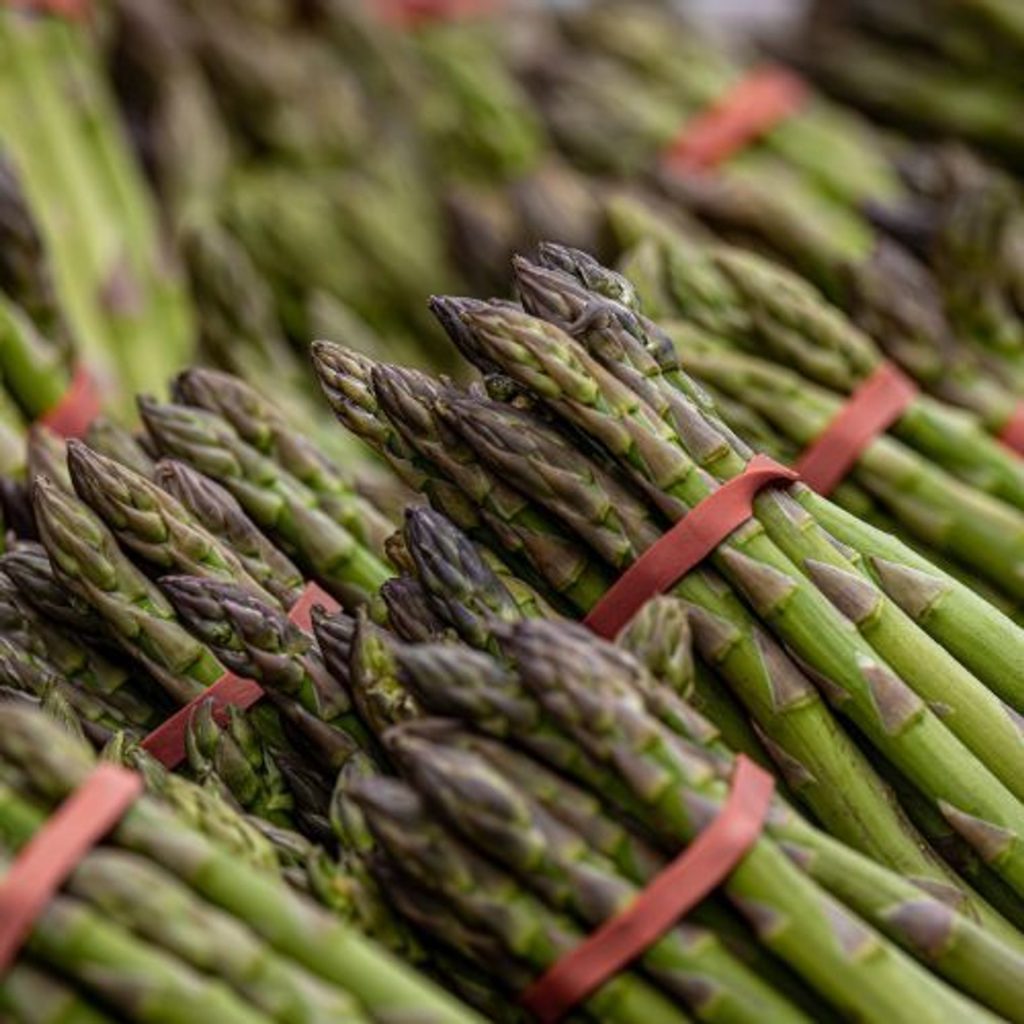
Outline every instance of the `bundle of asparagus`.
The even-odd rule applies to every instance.
[[[641,241],[622,261],[646,307],[656,310],[682,366],[715,394],[723,417],[747,440],[784,461],[792,462],[823,433],[848,398],[885,363],[883,354],[868,337],[801,279],[759,256],[719,245],[705,245],[661,229],[656,237]],[[934,392],[967,395],[989,412],[986,419],[922,394],[913,400],[884,435],[876,438],[861,454],[850,476],[834,497],[847,510],[928,549],[929,555],[962,567],[973,580],[985,580],[1012,599],[1015,595],[1012,549],[1020,532],[1022,460],[985,430],[1013,414],[1013,403],[966,369],[961,379],[943,378]],[[616,292],[630,285],[565,249],[547,248],[545,269],[520,263],[520,286],[537,303],[556,304],[581,314],[593,299],[585,283]],[[902,365],[915,365],[915,353],[908,348]]]
[[[579,253],[545,246],[544,265],[515,264],[524,309],[504,301],[434,299],[433,308],[456,343],[486,374],[469,389],[320,341],[314,364],[333,411],[436,507],[411,507],[399,536],[280,412],[240,380],[198,369],[178,377],[173,402],[141,401],[148,453],[124,434],[97,433],[97,446],[33,442],[33,511],[42,546],[22,539],[0,561],[11,641],[0,655],[6,697],[30,702],[130,764],[213,844],[284,880],[497,1020],[522,1020],[517,998],[599,924],[611,918],[719,811],[737,751],[777,773],[780,791],[762,835],[719,893],[588,996],[579,1012],[607,1021],[894,1019],[1019,1019],[1022,903],[1019,690],[1013,668],[1021,634],[997,609],[899,542],[798,487],[762,492],[753,519],[627,626],[616,649],[559,616],[584,614],[673,521],[742,469],[752,453],[680,365],[666,336],[640,314],[632,285]],[[88,998],[98,1011],[151,1020],[58,953],[44,915],[17,970],[5,980],[4,997],[22,1020],[42,969],[49,1001]],[[186,970],[211,972],[254,1012],[282,1019],[310,1019],[260,1001],[242,969],[208,967],[199,950],[131,917],[115,918]],[[193,702],[184,777],[167,774],[136,746],[170,705]],[[371,1018],[387,1014],[306,942],[301,956],[207,886],[198,895],[253,928],[275,952],[356,995]],[[12,793],[41,800],[30,745],[10,740],[43,721],[17,709],[0,729],[0,763]],[[263,686],[264,701],[222,717],[201,695],[226,668]],[[288,620],[307,574],[343,599],[347,612],[314,612],[311,631]],[[73,789],[76,779],[42,793],[44,808]],[[75,761],[60,742],[48,741],[55,765]],[[241,903],[252,883],[248,874],[230,892]]]
[[[1013,1],[952,3],[947,0],[921,0],[893,6],[868,0],[857,0],[839,5],[819,3],[809,12],[805,34],[793,56],[829,90],[878,117],[913,132],[960,138],[985,149],[1019,169],[1024,165],[1024,142],[1016,115],[1020,97],[1020,63],[1024,50],[1024,19]]]
[[[249,865],[220,835],[216,838],[192,827],[169,802],[154,794],[137,799],[103,843],[86,852],[61,890],[35,920],[22,957],[0,981],[0,1006],[11,1021],[129,1021],[210,1020],[238,1022],[364,1022],[409,1019],[467,1023],[480,1018],[351,928],[292,891],[270,870]],[[12,706],[0,709],[0,847],[7,862],[45,826],[48,812],[84,783],[96,763],[89,747],[38,713]]]

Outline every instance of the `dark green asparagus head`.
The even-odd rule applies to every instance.
[[[362,752],[355,752],[340,768],[330,802],[330,820],[333,831],[343,849],[365,855],[374,848],[374,842],[361,811],[349,793],[349,789],[361,780],[377,778],[382,773],[371,757]]]
[[[286,421],[279,410],[253,387],[235,375],[206,367],[192,367],[180,373],[173,383],[172,392],[176,401],[182,404],[201,408],[226,419],[242,438],[260,450],[265,450],[271,443],[275,430],[287,427]]]
[[[438,810],[447,822],[480,850],[496,852],[500,860],[523,870],[529,870],[542,860],[546,839],[542,833],[543,817],[524,795],[487,761],[460,744],[461,725],[442,719],[427,719],[391,729],[385,736],[385,746],[402,773],[429,804]]]
[[[331,341],[317,340],[312,343],[311,354],[314,368],[321,386],[336,417],[352,432],[376,448],[387,448],[390,431],[379,410],[371,379],[375,361],[360,352]]]
[[[431,602],[430,596],[419,580],[412,576],[398,576],[387,580],[381,587],[379,593],[388,614],[388,626],[403,640],[410,643],[423,643],[441,641],[449,630],[448,624],[438,615]]]
[[[154,474],[154,462],[146,451],[131,432],[116,421],[106,416],[100,416],[95,418],[89,426],[86,436],[86,443],[92,449],[148,478],[152,479]]]
[[[646,709],[641,689],[650,682],[641,666],[625,652],[593,636],[586,628],[573,623],[532,620],[511,628],[505,646],[527,688],[540,701],[546,711],[596,759],[617,769],[633,790],[642,800],[657,800],[669,793],[671,773],[650,758],[637,757],[637,753],[654,743],[686,777],[707,781],[718,773],[714,761],[700,749],[668,732]]]
[[[31,787],[33,794],[49,805],[59,803],[82,784],[95,765],[95,756],[86,743],[68,733],[38,710],[12,704],[0,706],[0,759],[20,773]]]
[[[687,608],[681,600],[667,596],[659,596],[648,601],[620,633],[616,642],[633,656],[657,679],[669,685],[676,693],[685,698],[691,694],[694,682],[693,644]]]
[[[552,242],[542,242],[538,247],[539,260],[543,267],[560,270],[575,277],[587,290],[614,301],[637,314],[641,312],[640,300],[635,288],[626,276],[604,266],[592,256],[578,249]]]
[[[474,650],[451,644],[425,644],[399,647],[396,652],[402,681],[412,692],[422,706],[433,714],[458,718],[475,724],[484,731],[503,736],[520,735],[530,730],[539,720],[540,710],[535,700],[524,691],[515,675],[492,657]]]
[[[460,353],[483,373],[502,372],[499,364],[489,359],[477,343],[472,331],[465,319],[470,312],[486,310],[492,305],[481,299],[447,296],[433,296],[430,300],[430,309]]]
[[[420,709],[415,699],[400,679],[396,644],[392,636],[371,622],[364,609],[359,611],[351,646],[349,688],[354,702],[363,720],[375,735],[380,736],[390,725],[420,716]]]
[[[238,440],[236,432],[222,417],[204,410],[173,403],[162,403],[151,397],[140,395],[137,402],[140,415],[153,442],[162,455],[185,461],[198,470],[218,479],[242,476],[237,455],[225,445],[225,441]]]
[[[285,613],[235,585],[196,577],[168,576],[160,579],[160,585],[192,632],[210,646],[230,669],[285,694],[297,696],[305,707],[314,708],[327,721],[348,710],[349,702],[342,686],[329,674],[311,637],[288,619]]]
[[[350,680],[350,665],[352,646],[356,625],[355,618],[344,611],[329,613],[321,606],[317,605],[312,610],[311,617],[315,639],[328,670],[334,678],[347,688]]]
[[[480,648],[495,649],[491,626],[493,621],[516,622],[521,616],[512,596],[469,539],[443,515],[428,507],[409,507],[406,514],[405,533],[408,550],[415,563],[420,581],[429,595],[431,604],[468,644]]]
[[[443,875],[450,869],[444,864],[445,841],[437,842],[444,832],[436,823],[425,802],[408,784],[388,776],[350,779],[346,788],[347,795],[360,811],[375,842],[413,876],[430,885],[439,875]]]
[[[45,478],[69,492],[74,491],[67,466],[67,448],[63,439],[43,424],[36,423],[29,431],[27,442],[27,464],[29,480],[34,484],[38,479]]]

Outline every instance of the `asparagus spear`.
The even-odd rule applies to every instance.
[[[36,919],[27,947],[34,956],[69,977],[99,999],[137,1022],[160,1022],[214,1019],[231,1024],[268,1024],[273,1018],[252,1008],[219,981],[209,979],[106,919],[80,900],[58,894]]]
[[[144,943],[234,990],[240,1000],[274,1020],[306,1024],[330,1020],[363,1021],[365,1016],[347,993],[313,976],[275,952],[241,923],[203,900],[178,879],[137,854],[102,846],[88,852],[69,876],[65,892],[114,925],[136,935]],[[26,842],[43,821],[24,804],[22,828],[15,833],[10,815],[6,819],[5,839],[17,848]],[[12,806],[18,798],[10,796]]]
[[[423,642],[442,639],[449,627],[438,615],[431,604],[428,592],[415,577],[405,575],[390,579],[381,587],[380,596],[387,611],[387,626],[405,641],[412,642]]]
[[[373,388],[372,377],[374,361],[361,353],[327,341],[315,341],[310,351],[319,382],[335,415],[339,421],[389,463],[401,480],[416,490],[422,490],[432,502],[463,529],[480,530],[480,515],[471,500],[441,474],[418,456],[414,448],[408,444],[383,413]]]
[[[357,603],[371,593],[389,576],[387,568],[349,533],[318,509],[314,493],[255,449],[245,443],[225,420],[204,410],[142,399],[139,406],[144,421],[162,454],[179,458],[226,486],[262,529],[271,531],[300,555],[304,563],[342,598]]]
[[[215,537],[236,554],[250,576],[289,609],[298,599],[303,586],[303,577],[288,557],[259,530],[231,493],[214,481],[193,469],[185,463],[172,459],[162,459],[156,464],[155,479],[162,488],[175,498]]]
[[[380,737],[388,727],[398,722],[418,717],[421,713],[418,703],[398,679],[398,666],[393,644],[386,633],[370,622],[364,611],[359,612],[351,641],[348,684],[355,705],[362,719],[376,737]]]
[[[557,527],[523,495],[514,490],[480,464],[445,425],[437,409],[446,396],[430,377],[415,370],[380,364],[374,368],[372,375],[374,391],[384,413],[403,437],[423,458],[435,465],[479,507],[486,523],[493,532],[503,534],[504,543],[523,556],[537,572],[552,583],[558,593],[573,603],[593,601],[608,582],[597,569]]]
[[[229,708],[226,722],[223,729],[214,718],[212,701],[206,701],[197,706],[190,717],[185,738],[186,754],[189,766],[196,779],[205,785],[222,786],[235,802],[248,812],[277,825],[289,827],[293,824],[292,812],[295,802],[287,788],[280,770],[255,729],[237,709]]]
[[[272,458],[283,468],[313,491],[321,508],[362,543],[378,554],[382,553],[384,540],[394,527],[376,508],[359,496],[350,480],[301,433],[289,425],[282,413],[258,392],[240,379],[232,375],[204,368],[192,368],[179,375],[175,382],[175,393],[183,403],[203,408],[225,418],[246,442]]]
[[[0,626],[6,636],[37,657],[46,661],[72,685],[93,693],[118,710],[129,724],[142,728],[153,727],[166,716],[164,707],[151,691],[147,681],[120,665],[106,658],[72,633],[53,625],[23,602],[11,578],[0,571]]]
[[[475,546],[443,516],[428,508],[411,508],[406,512],[405,537],[409,552],[416,566],[418,576],[436,609],[467,643],[480,648],[493,648],[491,626],[494,621],[513,622],[521,617],[520,610],[502,581],[486,563]]]
[[[13,1024],[112,1024],[113,1018],[90,1002],[77,990],[63,979],[23,957],[9,969],[0,985],[0,1009],[9,1014]]]
[[[43,545],[30,541],[21,541],[0,557],[3,572],[16,584],[21,596],[43,617],[80,634],[99,640],[106,640],[104,621],[91,606],[73,591],[64,587],[56,578],[52,564]]]
[[[185,704],[223,674],[213,654],[183,630],[170,604],[153,584],[137,570],[119,549],[113,536],[85,504],[41,477],[34,486],[35,509],[41,535],[52,562],[58,582],[87,601],[104,619],[120,644],[133,656],[138,657],[173,698]]]
[[[313,639],[289,620],[284,613],[237,586],[196,577],[174,576],[161,579],[161,587],[191,630],[201,638],[233,672],[260,682],[266,688],[286,699],[280,706],[287,718],[289,704],[296,703],[313,717],[315,733],[307,738],[321,741],[316,753],[330,766],[337,766],[351,751],[351,742],[344,737],[332,735],[340,730],[361,743],[366,737],[345,688],[328,673]],[[327,730],[316,729],[315,721],[333,727]],[[299,728],[305,727],[305,717],[294,720]]]
[[[114,533],[121,545],[157,570],[170,570],[237,584],[251,591],[259,598],[272,603],[275,599],[250,577],[232,550],[203,528],[175,498],[135,471],[94,451],[83,443],[74,440],[68,443],[68,464],[74,486],[79,495]]]
[[[476,1016],[384,952],[280,884],[221,851],[179,821],[169,809],[145,795],[130,808],[110,836],[109,844],[141,855],[177,877],[208,902],[223,909],[263,938],[272,948],[327,981],[346,989],[377,1019],[413,1011],[424,1021],[454,1024],[478,1020]],[[5,763],[23,773],[34,793],[48,808],[58,803],[83,782],[92,767],[92,759],[81,746],[37,714],[7,706],[0,710],[0,755]]]
[[[74,493],[67,467],[67,451],[65,441],[48,428],[41,424],[35,424],[29,431],[27,443],[27,464],[29,481],[33,483],[40,477],[45,477],[68,492]]]
[[[105,416],[97,416],[89,426],[85,440],[90,448],[149,479],[153,478],[155,470],[154,462],[135,437],[124,427],[112,418]]]

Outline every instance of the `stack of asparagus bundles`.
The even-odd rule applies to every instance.
[[[576,623],[674,523],[743,469],[753,453],[682,366],[669,339],[641,312],[631,283],[571,249],[544,246],[542,263],[514,265],[521,302],[434,299],[434,313],[484,377],[466,388],[323,341],[313,346],[315,369],[334,413],[433,505],[410,507],[399,535],[338,468],[251,387],[218,371],[190,370],[175,380],[172,402],[140,399],[145,442],[122,432],[91,444],[33,436],[31,508],[22,535],[1,559],[3,697],[18,706],[0,711],[1,842],[12,857],[90,766],[82,741],[143,773],[149,790],[48,905],[1,992],[14,1020],[34,1020],[32,1006],[158,1020],[183,986],[236,1012],[282,1020],[330,1019],[347,991],[355,1019],[399,1020],[417,997],[442,1020],[473,1019],[382,959],[376,971],[359,932],[497,1021],[531,1019],[519,999],[595,929],[618,914],[722,809],[738,753],[776,774],[778,790],[762,833],[715,895],[586,995],[573,1014],[613,1022],[1020,1019],[1024,912],[1017,654],[1024,639],[1009,617],[898,540],[795,485],[761,491],[750,519],[661,597],[640,608],[613,645]],[[125,851],[151,872],[137,894],[88,882],[90,861]],[[181,772],[161,767],[145,738],[179,706],[189,706]],[[204,694],[228,670],[263,687],[261,702],[218,712]],[[341,601],[344,610],[293,614],[311,578]],[[127,966],[157,987],[126,988],[123,974],[97,968],[81,951]],[[97,906],[113,931],[101,951],[86,939]],[[179,917],[232,944],[161,926]],[[360,951],[341,973],[342,935]],[[740,320],[745,307],[732,297],[718,309]],[[193,831],[182,838],[161,801]],[[128,935],[146,964],[121,954]]]
[[[911,132],[960,138],[991,153],[1019,170],[1024,166],[1024,142],[1018,116],[1021,92],[1021,59],[1024,54],[1024,15],[1013,1],[952,3],[947,0],[921,0],[895,5],[863,0],[839,4],[817,3],[808,15],[806,32],[793,57],[829,90],[855,106]]]

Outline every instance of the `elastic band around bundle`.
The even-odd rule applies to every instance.
[[[199,705],[213,701],[213,717],[221,726],[227,721],[230,707],[244,712],[262,698],[264,690],[257,682],[227,672],[159,726],[142,741],[141,746],[166,767],[173,769],[186,759],[186,735],[192,716]],[[311,627],[311,613],[314,606],[323,605],[330,615],[339,610],[339,604],[315,583],[309,582],[288,613],[289,621],[307,632]]]
[[[795,467],[806,484],[820,494],[828,496],[847,475],[870,444],[901,417],[918,396],[917,386],[892,363],[884,362],[857,388],[815,442],[801,455]]]
[[[91,0],[7,0],[14,10],[33,14],[54,16],[74,20],[86,19],[91,13]]]
[[[712,106],[691,119],[664,153],[664,162],[667,167],[688,170],[709,170],[714,169],[770,131],[783,121],[797,113],[806,101],[809,92],[803,82],[793,73],[781,68],[769,67],[754,70],[738,82]]]
[[[521,1002],[543,1024],[554,1024],[638,957],[727,879],[761,835],[774,792],[774,777],[743,755],[737,756],[730,794],[717,817],[688,847],[644,888],[628,908],[608,921],[556,963],[524,993]]]
[[[376,7],[378,16],[391,23],[406,28],[412,28],[425,24],[440,22],[448,22],[494,15],[502,5],[496,0],[377,0]]]
[[[101,411],[102,405],[99,387],[94,377],[85,367],[80,365],[76,368],[66,391],[57,404],[40,416],[37,421],[65,439],[83,438],[91,424]]]
[[[748,464],[743,473],[725,483],[694,507],[630,566],[618,579],[586,617],[585,624],[602,637],[612,639],[649,599],[666,591],[710,554],[736,529],[753,515],[752,502],[761,489],[771,484],[794,481],[799,477],[795,470],[782,466],[766,456],[757,454]]]
[[[0,978],[6,973],[28,936],[36,919],[84,857],[119,821],[143,790],[143,782],[138,774],[112,764],[99,764],[79,788],[66,799],[47,822],[24,847],[0,884]]]
[[[1009,448],[1018,454],[1024,455],[1024,402],[1019,402],[999,435],[999,439]]]

